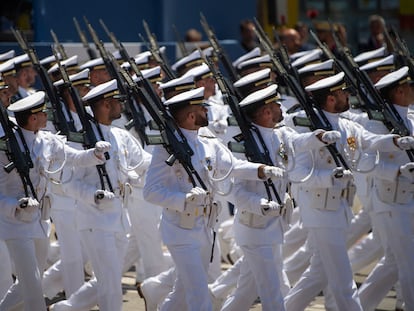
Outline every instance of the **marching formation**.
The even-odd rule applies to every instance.
[[[285,28],[274,33],[274,42],[256,21],[243,21],[243,32],[249,32],[253,41],[243,43],[247,53],[231,62],[202,14],[201,23],[210,44],[188,51],[180,44],[182,55],[171,67],[145,21],[149,49],[132,57],[101,20],[101,25],[117,51],[109,53],[85,17],[86,28],[95,46],[90,45],[79,23],[73,20],[90,59],[79,63],[77,55],[68,55],[53,32],[52,56],[40,60],[19,30],[12,30],[24,54],[19,55],[13,50],[0,53],[0,100],[1,104],[0,177],[0,311],[21,310],[87,311],[96,306],[103,311],[122,311],[122,275],[135,266],[137,292],[144,299],[146,311],[232,311],[249,310],[257,300],[265,311],[302,311],[323,291],[326,310],[374,310],[392,287],[397,291],[397,310],[414,310],[414,136],[414,62],[404,42],[395,31],[391,34],[384,28],[382,45],[354,56],[347,45],[344,25],[316,21],[310,33],[315,45],[300,43],[297,30]],[[375,261],[379,262],[358,288],[352,275]],[[42,81],[42,90],[32,89],[37,77]],[[221,271],[222,262],[230,265],[229,270]]]

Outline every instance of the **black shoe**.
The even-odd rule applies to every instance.
[[[66,300],[65,292],[63,291],[61,292],[59,292],[56,296],[51,299],[50,299],[47,297],[45,297],[45,302],[47,307],[49,307],[51,305],[63,300]]]

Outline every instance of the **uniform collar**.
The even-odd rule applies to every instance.
[[[406,117],[408,113],[408,110],[410,106],[404,106],[394,105],[394,106],[396,110],[399,114],[402,117]]]
[[[260,131],[263,136],[268,136],[273,135],[274,131],[274,128],[265,127],[258,125],[254,123],[252,124],[257,127]]]
[[[335,125],[337,125],[339,121],[340,115],[340,113],[332,113],[324,111],[323,111],[326,117],[333,127],[335,128]]]
[[[38,137],[39,131],[36,133],[32,131],[21,128],[21,131],[24,139],[29,149],[30,150],[31,150],[34,142],[37,137]]]
[[[180,129],[185,137],[190,141],[194,141],[198,140],[198,130],[190,130],[182,128],[180,128]]]

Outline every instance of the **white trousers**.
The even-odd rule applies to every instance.
[[[282,246],[282,255],[285,259],[291,256],[306,242],[307,236],[307,230],[301,225],[301,221],[299,215],[299,208],[294,208],[292,216],[295,220],[289,229],[289,230],[284,233],[284,242]]]
[[[175,265],[176,277],[173,289],[167,297],[161,307],[161,311],[174,311],[178,310],[199,311],[212,311],[212,305],[208,288],[208,270],[211,253],[211,244],[206,232],[205,236],[199,235],[200,239],[195,244],[173,245],[167,245]]]
[[[131,235],[134,236],[129,247],[135,247],[131,243],[136,243],[143,266],[144,275],[142,280],[149,277],[154,276],[166,270],[167,269],[167,265],[164,259],[162,248],[162,240],[158,228],[160,220],[161,209],[160,207],[147,202],[142,199],[135,196],[130,196],[128,199],[128,212],[131,224]]]
[[[263,310],[285,310],[284,305],[283,298],[287,293],[290,287],[286,277],[283,275],[282,268],[281,249],[279,244],[274,246],[262,246],[258,247],[248,246],[241,246],[244,253],[244,259],[241,264],[240,270],[240,274],[235,292],[228,297],[222,309],[223,311],[238,310],[249,310],[258,295],[260,298]]]
[[[37,310],[42,311],[47,309],[43,295],[40,270],[42,270],[46,260],[47,252],[47,239],[13,239],[5,241],[16,271],[17,280],[10,288],[0,303],[0,311],[7,311],[23,304],[23,311],[32,311]]]
[[[241,266],[245,256],[242,256],[228,269],[221,274],[214,282],[209,285],[210,290],[214,297],[221,299],[225,299],[230,293],[237,285],[237,283],[240,273]]]
[[[348,254],[353,272],[357,272],[361,270],[376,260],[380,259],[384,253],[380,242],[378,239],[377,235],[371,232],[366,236],[355,244],[348,250]]]
[[[97,282],[97,286],[98,304],[101,311],[122,311],[122,271],[125,253],[127,246],[127,239],[125,233],[117,233],[95,229],[81,231],[81,236],[89,259],[90,259]]]
[[[67,297],[68,297],[81,287],[84,282],[84,265],[86,261],[86,255],[82,248],[80,234],[76,226],[75,207],[75,200],[68,198],[60,198],[53,203],[55,204],[72,204],[73,211],[51,209],[51,216],[55,225],[55,228],[59,242],[60,250],[60,260],[46,270],[43,276],[43,286],[45,294],[48,298],[53,298],[59,291],[64,290]]]
[[[97,287],[98,287],[96,278],[94,277],[89,281],[84,283],[78,290],[65,300],[59,301],[53,305],[53,311],[90,311],[93,307],[97,305],[98,301],[98,292]]]
[[[332,292],[339,310],[355,310],[362,311],[361,307],[346,250],[345,232],[341,229],[331,228],[308,228],[308,241],[313,253],[311,258],[310,265],[296,284],[290,291],[285,300],[286,311],[295,311],[304,310],[309,304],[318,294],[323,289],[328,285]]]
[[[12,274],[12,267],[9,252],[5,243],[3,240],[0,240],[0,301],[13,283]]]
[[[414,233],[412,221],[413,217],[410,213],[393,210],[395,211],[380,213],[371,213],[374,231],[378,233],[385,255],[369,275],[359,290],[361,302],[365,310],[374,310],[383,297],[387,294],[390,288],[399,280],[401,288],[401,292],[405,305],[406,310],[414,310],[414,271],[413,267],[414,251]]]

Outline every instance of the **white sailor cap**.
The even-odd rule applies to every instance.
[[[271,82],[271,70],[268,68],[267,68],[248,74],[238,80],[233,84],[238,90],[240,94],[244,97],[257,90],[267,87]]]
[[[405,66],[401,68],[386,75],[379,80],[374,86],[379,90],[387,90],[395,86],[397,86],[406,83],[413,84],[414,82],[410,77],[409,74],[409,70],[408,66]]]
[[[1,64],[0,65],[0,74],[3,76],[8,76],[16,74],[15,65],[13,59],[14,58],[10,59]]]
[[[87,68],[75,74],[69,76],[69,80],[71,81],[72,85],[72,86],[83,85],[89,86],[90,84],[90,79],[89,74],[90,70]],[[60,87],[64,85],[64,83],[63,79],[61,79],[57,81],[52,84],[56,87]]]
[[[79,69],[82,70],[87,68],[91,70],[105,69],[106,68],[103,60],[102,57],[98,57],[98,58],[93,59],[86,62],[79,66]]]
[[[242,72],[248,69],[253,68],[261,69],[265,68],[269,68],[271,67],[270,56],[267,54],[265,55],[249,59],[245,61],[238,64],[237,68],[239,72]]]
[[[302,77],[310,75],[314,76],[318,76],[333,75],[335,72],[333,67],[334,61],[333,59],[329,59],[327,60],[319,63],[309,64],[299,69],[298,72],[299,76]]]
[[[164,54],[166,50],[166,46],[162,46],[160,47],[159,48],[159,52],[160,54]]]
[[[360,70],[367,71],[365,72],[380,71],[390,71],[395,70],[394,57],[393,53],[392,54],[388,56],[377,60],[378,61],[369,62],[366,64],[360,67]]]
[[[152,55],[151,51],[144,51],[134,56],[134,60],[136,64],[137,64],[139,69],[145,69],[149,67],[149,62]]]
[[[333,92],[337,90],[346,90],[349,88],[345,82],[344,77],[344,72],[339,72],[339,73],[329,77],[320,80],[306,87],[305,88],[306,91],[313,92],[325,91],[329,92]]]
[[[87,93],[82,99],[85,102],[92,103],[98,101],[98,100],[106,98],[125,99],[125,95],[120,94],[120,92],[117,85],[117,81],[118,80],[114,79],[107,82],[100,84]]]
[[[172,96],[195,88],[195,84],[193,76],[187,75],[185,75],[178,78],[173,79],[164,83],[159,83],[159,88],[163,90],[164,97],[167,99],[171,98]]]
[[[10,51],[0,54],[0,63],[2,63],[14,57],[15,55],[15,51],[13,50],[8,50]]]
[[[30,113],[32,114],[40,112],[46,112],[47,108],[45,100],[45,92],[43,91],[38,91],[34,93],[15,102],[7,107],[8,110],[15,113],[15,114],[22,113]]]
[[[23,68],[30,67],[32,67],[32,64],[28,54],[23,54],[13,58],[15,69],[17,71]]]
[[[148,80],[152,83],[158,82],[162,80],[161,71],[161,67],[159,66],[157,66],[152,68],[141,70],[141,75],[142,73],[143,78]],[[135,82],[141,81],[141,77],[139,76],[137,77],[134,73],[133,77],[132,77]]]
[[[122,60],[122,56],[119,50],[116,50],[112,52],[112,54],[117,61]]]
[[[258,57],[261,55],[261,51],[259,47],[255,47],[255,48],[248,52],[244,54],[238,58],[232,63],[233,67],[237,68],[238,65],[243,62],[253,58]]]
[[[306,51],[301,51],[294,53],[290,55],[289,56],[290,60],[293,61],[311,52],[313,50],[304,50]]]
[[[44,66],[47,70],[48,69],[56,63],[56,59],[55,55],[51,55],[51,56],[46,57],[42,59],[39,61],[40,65]],[[62,57],[60,53],[57,53],[58,59],[61,60],[62,60]]]
[[[320,62],[321,57],[322,53],[323,53],[321,49],[314,49],[309,52],[301,57],[300,57],[291,63],[291,65],[295,67],[300,68],[306,65],[313,63]]]
[[[206,102],[204,98],[204,87],[200,87],[200,88],[193,89],[179,94],[174,96],[163,103],[169,108],[178,107],[180,107],[186,105],[196,105],[209,106]]]
[[[202,55],[205,57],[210,57],[214,56],[213,51],[214,53],[214,48],[211,46],[208,47],[202,50]]]
[[[354,61],[360,65],[362,65],[366,63],[366,62],[375,61],[386,56],[386,51],[385,47],[380,47],[380,48],[362,53],[354,57]]]
[[[196,50],[194,51],[188,55],[182,58],[172,65],[171,68],[176,71],[179,75],[183,74],[190,69],[203,63],[203,59],[202,59],[200,50]]]
[[[60,62],[61,66],[65,66],[66,70],[73,69],[77,69],[78,67],[78,55],[74,55]],[[48,69],[50,70],[46,71],[49,73],[47,74],[54,74],[59,72],[59,66],[57,63]],[[85,68],[80,68],[78,69],[82,70]]]
[[[86,68],[88,68],[91,70],[105,69],[106,67],[102,58],[103,57],[99,57],[94,59],[93,59],[86,62],[79,66],[79,69],[82,70]],[[117,50],[113,52],[112,53],[112,54],[119,64],[122,60],[120,52]]]
[[[280,95],[277,91],[278,85],[276,84],[272,84],[264,88],[259,90],[252,93],[242,100],[239,104],[241,108],[250,109],[256,109],[261,106],[271,103],[276,103],[280,104]]]
[[[192,76],[195,82],[212,76],[213,75],[209,67],[206,63],[202,63],[202,64],[196,67],[192,68],[185,73],[184,76]]]

